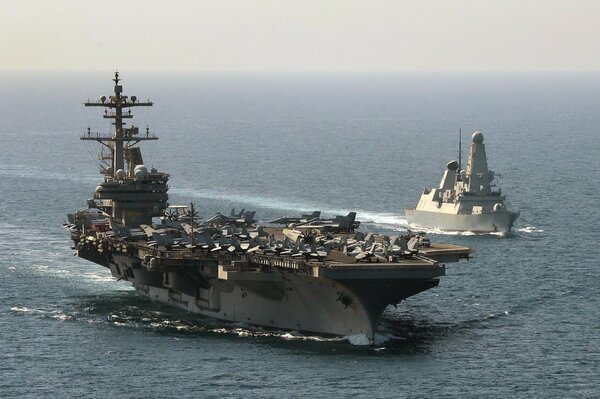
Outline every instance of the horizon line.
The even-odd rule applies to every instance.
[[[0,74],[38,74],[49,73],[66,74],[70,73],[79,74],[114,73],[115,71],[139,74],[156,74],[213,75],[223,74],[224,75],[362,75],[366,76],[371,75],[437,75],[442,76],[463,75],[467,74],[474,75],[583,75],[600,74],[600,70],[564,70],[560,71],[552,70],[525,70],[521,71],[511,70],[475,70],[453,71],[419,70],[402,70],[394,71],[390,70],[374,71],[359,71],[307,70],[195,70],[178,70],[160,69],[154,70],[111,68],[86,70],[82,69],[6,69],[0,68]]]

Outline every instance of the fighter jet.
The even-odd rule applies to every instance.
[[[205,223],[217,226],[234,225],[232,226],[243,227],[251,226],[257,221],[254,219],[255,211],[245,211],[244,209],[240,212],[235,214],[235,210],[232,210],[230,216],[223,215],[222,213],[218,213],[214,216],[205,222]]]
[[[356,216],[356,212],[351,212],[345,216],[339,215],[332,219],[322,219],[320,218],[311,220],[305,223],[296,224],[294,228],[298,230],[315,230],[330,231],[340,233],[353,233],[355,229],[359,226],[360,222],[355,221]]]
[[[268,222],[274,224],[280,224],[287,225],[292,224],[306,223],[313,220],[320,218],[321,211],[314,211],[310,214],[303,214],[299,217],[284,217]]]

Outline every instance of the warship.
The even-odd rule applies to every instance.
[[[445,263],[468,259],[471,250],[466,247],[431,242],[423,235],[406,234],[395,236],[363,232],[354,212],[344,216],[323,219],[318,211],[298,217],[284,217],[261,226],[257,224],[254,212],[233,210],[228,214],[219,213],[206,220],[200,220],[195,205],[168,205],[169,174],[145,167],[139,143],[158,139],[148,128],[143,133],[134,125],[126,126],[124,120],[132,118],[131,107],[153,106],[150,100],[141,103],[136,97],[124,95],[119,74],[115,73],[113,95],[84,103],[89,107],[105,107],[104,118],[113,121],[109,133],[95,133],[89,129],[80,139],[96,141],[102,145],[100,155],[102,180],[84,209],[68,215],[67,227],[77,256],[107,268],[116,279],[129,281],[142,296],[197,314],[229,322],[329,336],[359,336],[371,343],[385,308],[418,293],[437,286],[445,271]]]
[[[466,170],[461,169],[461,141],[459,132],[459,161],[453,160],[448,163],[438,188],[424,190],[416,208],[405,208],[405,214],[409,224],[422,228],[430,228],[448,231],[467,231],[479,233],[487,233],[496,232],[504,234],[508,234],[520,213],[507,210],[505,199],[500,190],[493,190],[494,171],[488,169],[483,133],[477,131],[473,133],[469,156]]]

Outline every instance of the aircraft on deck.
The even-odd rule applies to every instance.
[[[299,217],[284,217],[268,222],[274,224],[281,224],[288,225],[292,223],[296,224],[301,223],[306,223],[313,220],[320,218],[321,211],[315,211],[310,214],[303,214]]]
[[[320,217],[320,212],[316,211],[311,215],[303,215],[299,218],[280,218],[270,223],[285,224],[297,230],[311,230],[328,231],[344,233],[351,233],[360,226],[360,222],[355,220],[356,216],[356,212],[350,212],[345,216],[339,215],[331,219],[317,217],[310,219],[305,216],[313,216],[317,213]]]
[[[233,225],[239,227],[246,226],[250,226],[257,222],[254,218],[255,211],[246,211],[243,209],[238,213],[235,212],[235,209],[232,209],[229,216],[218,213],[210,219],[206,221],[207,224],[226,225],[226,224]]]

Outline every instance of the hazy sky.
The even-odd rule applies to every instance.
[[[556,0],[535,1],[519,0],[489,1],[485,0],[411,1],[304,1],[284,0],[222,1],[32,0],[0,0],[0,70],[101,70],[157,71],[166,70],[195,71],[262,71],[397,72],[418,71],[431,72],[600,71],[600,1]]]

